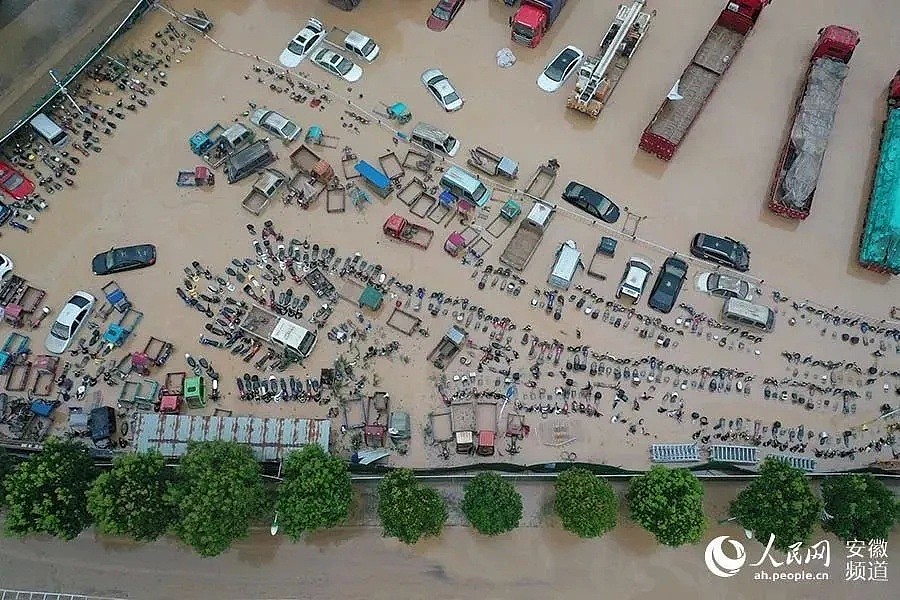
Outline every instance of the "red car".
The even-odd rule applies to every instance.
[[[431,30],[436,31],[442,31],[448,28],[448,27],[465,2],[465,0],[439,0],[439,2],[433,10],[426,23],[427,27]]]
[[[36,189],[34,184],[20,172],[6,162],[0,160],[0,190],[15,200],[23,200]]]

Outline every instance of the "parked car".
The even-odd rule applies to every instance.
[[[13,209],[1,201],[0,202],[0,226],[6,224],[12,217],[14,213]]]
[[[320,49],[314,53],[312,60],[316,65],[348,82],[353,83],[358,81],[362,76],[363,72],[361,67],[334,51],[327,49]]]
[[[35,184],[18,170],[8,163],[4,161],[0,161],[0,191],[15,200],[22,200],[35,191]]]
[[[592,217],[611,224],[616,222],[620,216],[620,208],[603,194],[573,180],[567,186],[562,195],[562,199],[583,211]]]
[[[446,30],[465,2],[465,0],[439,0],[438,4],[435,6],[426,22],[426,26],[433,31],[441,31]]]
[[[301,128],[294,122],[275,111],[262,108],[258,108],[253,110],[250,116],[250,121],[257,126],[288,142],[294,141],[301,132]]]
[[[112,248],[108,251],[96,255],[92,261],[92,271],[94,275],[104,275],[143,268],[155,264],[157,256],[156,247],[150,244],[143,244],[118,248]]]
[[[750,284],[744,280],[725,273],[705,272],[698,275],[695,281],[695,287],[698,291],[722,298],[736,298],[747,301],[751,301],[753,297]]]
[[[628,296],[636,303],[642,294],[652,273],[652,268],[650,262],[640,257],[633,256],[629,260],[627,264],[618,288],[616,294],[617,299],[624,295]]]
[[[95,304],[95,297],[85,291],[76,291],[59,313],[48,334],[44,345],[48,351],[55,354],[60,354],[64,352],[75,338],[79,330],[87,320]]]
[[[705,233],[697,233],[691,243],[690,251],[692,255],[744,272],[749,270],[750,262],[750,252],[744,244],[728,237],[720,237]]]
[[[369,63],[373,62],[380,55],[380,48],[378,44],[368,36],[354,30],[349,32],[344,41],[344,45],[345,49],[359,56]]]
[[[578,67],[584,56],[583,52],[579,48],[570,45],[563,49],[545,68],[539,76],[537,80],[538,87],[544,91],[552,93],[560,89],[567,79],[574,71]]]
[[[422,74],[421,79],[422,82],[444,110],[450,112],[458,110],[463,106],[464,100],[459,94],[448,78],[438,69],[429,69]]]
[[[279,62],[284,66],[288,68],[295,68],[305,58],[321,39],[325,37],[326,33],[324,24],[320,21],[314,18],[310,18],[305,27],[297,33],[279,57]]]
[[[14,267],[14,263],[10,257],[4,254],[0,253],[0,281],[4,281],[7,276],[13,272]]]
[[[663,313],[669,313],[674,307],[687,275],[688,266],[686,262],[676,257],[668,257],[664,262],[663,266],[655,282],[648,300],[648,305],[652,308]]]

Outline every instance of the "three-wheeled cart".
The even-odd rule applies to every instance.
[[[156,366],[162,366],[165,362],[171,352],[172,344],[164,340],[151,336],[149,339],[142,352],[145,355],[149,357]]]
[[[305,142],[333,149],[337,148],[340,138],[336,137],[337,136],[326,135],[321,127],[316,125],[311,125],[307,131]]]
[[[488,225],[484,230],[495,238],[501,237],[510,227],[515,220],[521,213],[521,206],[516,201],[509,199],[501,208],[498,214]]]
[[[401,102],[397,102],[390,105],[382,102],[382,105],[386,108],[385,112],[382,112],[376,109],[372,111],[378,115],[392,120],[396,120],[401,125],[408,123],[411,120],[412,116],[406,104]]]
[[[359,160],[354,167],[359,174],[369,187],[370,189],[383,198],[387,198],[390,194],[392,190],[392,183],[390,178],[383,172],[366,161]]]
[[[526,187],[524,193],[530,197],[542,200],[546,197],[556,180],[559,168],[559,163],[554,159],[550,159],[547,163],[539,166]]]
[[[35,358],[34,366],[36,371],[36,375],[32,385],[31,392],[33,396],[47,396],[51,393],[56,377],[56,373],[59,362],[59,357],[48,355],[40,355]]]
[[[15,363],[18,356],[27,353],[30,341],[29,337],[15,332],[9,334],[0,351],[0,373],[5,372],[11,365]]]
[[[470,150],[470,155],[467,164],[484,173],[491,176],[498,176],[503,177],[509,180],[517,179],[519,167],[518,162],[505,156],[498,155],[480,146],[477,146]]]
[[[101,288],[108,303],[118,311],[123,314],[130,310],[132,306],[125,293],[115,281],[110,281]]]
[[[405,175],[405,171],[400,160],[394,152],[391,151],[383,155],[379,156],[378,160],[382,171],[386,174],[391,181],[397,181]]]
[[[206,405],[205,384],[203,376],[195,376],[184,379],[184,400],[190,408],[195,409],[204,408]]]
[[[143,317],[143,312],[130,308],[123,313],[118,322],[110,324],[103,337],[104,341],[110,349],[121,347],[132,333]]]
[[[163,387],[160,393],[159,413],[174,414],[179,413],[184,399],[184,389],[186,378],[186,372],[171,372],[166,374]]]
[[[210,186],[214,185],[214,175],[211,169],[207,166],[198,166],[191,170],[179,171],[176,180],[176,185],[180,187],[189,187]]]

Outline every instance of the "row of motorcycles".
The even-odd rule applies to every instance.
[[[292,375],[288,378],[271,375],[267,378],[263,378],[255,374],[244,373],[242,377],[235,378],[241,401],[250,401],[259,403],[282,402],[297,402],[304,403],[310,401],[326,404],[330,401],[330,396],[323,396],[320,382],[316,379],[307,376],[304,381]]]

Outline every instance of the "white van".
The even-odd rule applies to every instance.
[[[68,136],[65,131],[46,115],[41,112],[31,119],[30,124],[34,131],[43,138],[54,148],[60,149],[66,146],[69,140]]]
[[[458,151],[461,143],[455,138],[445,131],[437,127],[423,122],[419,122],[412,131],[411,138],[412,141],[430,151],[439,151],[450,157],[455,156]]]
[[[582,253],[578,250],[575,241],[569,240],[562,243],[557,251],[555,261],[552,269],[547,281],[549,285],[564,290],[568,290],[572,283],[576,272],[579,266],[583,266],[582,261]]]
[[[458,198],[464,198],[480,207],[485,206],[491,198],[493,193],[493,189],[487,186],[480,180],[461,168],[456,166],[452,166],[445,171],[440,182],[442,186],[446,188]]]
[[[736,298],[728,298],[723,305],[722,317],[735,323],[755,328],[762,331],[769,332],[773,330],[775,322],[775,312],[769,307]]]
[[[317,337],[314,333],[295,323],[283,318],[280,318],[270,336],[270,340],[275,346],[284,350],[295,354],[301,358],[307,358],[311,353],[315,346],[317,341]]]

